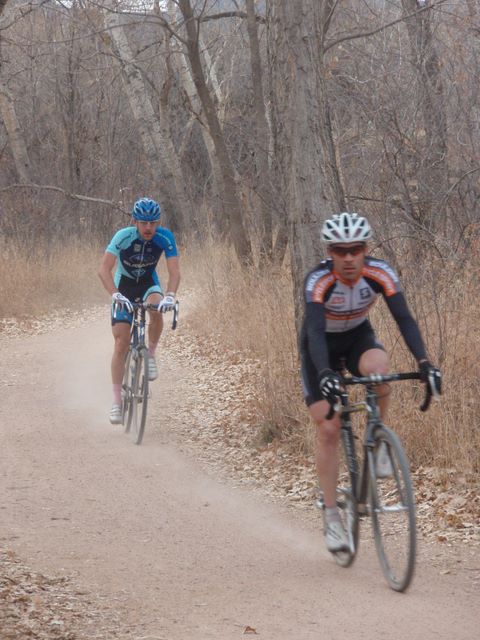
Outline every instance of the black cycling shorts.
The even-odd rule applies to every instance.
[[[132,302],[138,302],[145,301],[148,296],[152,293],[162,293],[161,287],[154,282],[153,278],[145,278],[138,281],[133,279],[122,276],[119,283],[118,288],[119,292]],[[111,322],[112,326],[120,322],[131,324],[134,315],[125,308],[121,309],[116,309],[114,304],[112,304],[111,311]]]
[[[349,372],[356,376],[362,375],[358,368],[359,361],[363,353],[371,349],[379,349],[386,350],[376,337],[373,329],[367,319],[362,324],[355,328],[345,332],[335,333],[326,333],[326,339],[329,357],[330,368],[334,370],[341,370],[344,364]],[[322,399],[319,388],[319,381],[317,372],[308,350],[308,345],[305,341],[300,351],[302,385],[306,404],[308,406]]]

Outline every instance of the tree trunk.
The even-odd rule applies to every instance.
[[[439,60],[433,40],[432,31],[432,11],[425,11],[406,20],[406,24],[411,45],[412,57],[418,80],[418,103],[423,123],[424,132],[420,140],[424,140],[418,152],[418,161],[415,168],[415,177],[418,181],[418,218],[428,231],[434,231],[440,224],[436,218],[438,211],[438,204],[442,196],[448,188],[447,139],[447,120],[444,104],[444,93]],[[418,9],[417,0],[402,0],[404,15],[410,14]]]
[[[164,131],[155,112],[141,73],[135,63],[126,34],[122,26],[121,15],[110,12],[105,19],[108,30],[108,39],[110,47],[118,58],[122,69],[122,76],[133,115],[137,124],[144,148],[153,173],[158,174],[158,178],[163,187],[162,204],[169,225],[176,233],[185,230],[185,221],[188,217],[190,206],[182,186],[183,178],[179,161],[171,138],[164,135]]]
[[[255,113],[254,128],[254,147],[256,171],[256,188],[260,201],[261,216],[260,265],[262,267],[272,260],[272,253],[273,249],[272,242],[273,222],[272,218],[274,209],[273,201],[272,178],[270,173],[268,156],[269,140],[269,132],[265,109],[265,105],[262,81],[262,68],[254,0],[246,0],[247,18],[251,65],[251,73]]]
[[[190,0],[179,0],[179,6],[184,19],[187,36],[187,52],[193,80],[199,97],[211,137],[213,141],[216,156],[220,167],[222,180],[222,191],[224,215],[228,218],[232,240],[239,260],[246,264],[251,264],[253,260],[251,244],[244,227],[242,206],[235,178],[235,173],[211,95],[206,84],[198,44],[198,23],[194,17]]]
[[[2,78],[0,81],[0,112],[7,134],[18,177],[21,182],[30,183],[33,181],[32,168],[25,139],[17,117],[13,96]],[[0,0],[0,17],[4,14],[6,8],[7,0]],[[0,56],[1,54],[1,43],[2,37],[0,34]],[[0,57],[0,73],[2,69],[2,61]]]
[[[181,50],[172,56],[172,62],[176,66],[183,89],[191,111],[199,124],[203,140],[209,159],[212,176],[212,195],[214,218],[217,228],[222,234],[226,232],[225,220],[223,219],[223,209],[221,193],[223,180],[219,164],[215,153],[215,149],[211,135],[209,134],[207,125],[202,116],[202,106],[194,83],[186,54]]]
[[[25,183],[29,183],[33,182],[32,168],[24,136],[16,114],[14,100],[9,90],[5,84],[1,81],[0,86],[0,111],[7,134],[17,173],[20,181]]]
[[[328,140],[330,128],[323,71],[323,47],[321,39],[320,18],[324,3],[317,0],[280,0],[270,3],[269,42],[272,70],[272,101],[275,106],[273,111],[276,153],[279,163],[279,183],[284,189],[284,198],[289,216],[289,242],[296,307],[302,307],[303,280],[307,271],[320,259],[322,248],[320,234],[321,226],[325,218],[342,208],[340,200],[341,190],[336,183]]]

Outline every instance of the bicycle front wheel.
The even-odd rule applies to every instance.
[[[358,507],[356,497],[356,485],[358,473],[354,437],[351,429],[342,429],[342,444],[339,463],[339,473],[337,491],[337,506],[341,509],[343,524],[348,538],[349,546],[348,550],[336,552],[333,554],[338,565],[345,568],[349,567],[353,562],[357,554],[359,542],[359,520]],[[347,460],[350,460],[350,465],[354,464],[354,469],[349,468]]]
[[[128,418],[126,432],[130,431],[133,440],[135,444],[141,444],[143,437],[146,423],[148,400],[148,360],[145,349],[142,349],[136,353],[136,357],[132,368],[131,395],[128,410]]]
[[[370,494],[372,523],[377,553],[385,577],[390,587],[397,591],[405,591],[411,582],[414,570],[416,551],[416,528],[415,501],[408,460],[398,436],[389,429],[381,425],[375,432],[374,438],[376,443],[374,450],[369,452]],[[386,449],[387,459],[383,461],[382,469],[376,467],[375,458],[381,443]]]
[[[128,432],[129,428],[128,418],[131,401],[132,387],[132,351],[130,347],[125,360],[125,367],[121,393],[122,395],[122,423],[125,427],[125,431]]]

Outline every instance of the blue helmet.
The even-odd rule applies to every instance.
[[[155,201],[151,199],[147,198],[142,198],[137,200],[133,206],[132,212],[132,216],[135,220],[140,221],[151,222],[159,220],[161,211],[160,205]]]

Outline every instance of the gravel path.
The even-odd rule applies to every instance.
[[[136,448],[121,430],[106,421],[110,396],[108,374],[111,340],[104,309],[88,322],[59,320],[53,329],[40,323],[23,335],[12,326],[2,334],[0,429],[2,460],[0,471],[0,639],[51,638],[73,639],[118,638],[185,640],[211,638],[226,640],[254,634],[270,640],[334,638],[464,639],[476,637],[478,626],[479,549],[475,532],[469,545],[425,536],[414,582],[407,595],[394,594],[385,586],[372,546],[366,541],[354,566],[348,572],[337,567],[323,548],[319,523],[307,499],[294,497],[310,484],[308,460],[299,472],[297,492],[280,489],[288,466],[276,464],[282,453],[246,451],[247,431],[232,432],[228,426],[241,407],[215,400],[223,375],[232,370],[225,363],[209,369],[200,344],[195,349],[189,333],[167,334],[160,378],[153,386],[150,417],[143,445]],[[270,457],[271,475],[255,472]],[[276,472],[282,482],[270,482]],[[249,367],[246,362],[230,366]]]

